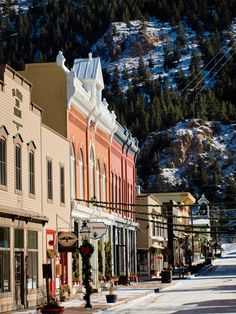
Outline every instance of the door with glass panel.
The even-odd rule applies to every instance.
[[[15,295],[16,305],[18,309],[23,308],[24,306],[24,257],[23,252],[15,252]]]

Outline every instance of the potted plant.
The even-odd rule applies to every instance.
[[[50,298],[48,302],[44,305],[40,307],[40,310],[42,314],[48,314],[63,313],[64,311],[64,307],[60,305],[57,299],[51,298]]]
[[[110,280],[109,294],[106,295],[107,304],[108,303],[113,303],[117,302],[117,294],[112,293],[114,292],[114,281]]]
[[[71,293],[70,288],[70,286],[66,284],[67,285],[61,285],[59,291],[60,301],[63,302],[69,297]]]

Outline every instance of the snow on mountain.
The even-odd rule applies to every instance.
[[[153,62],[153,66],[151,69],[152,79],[168,76],[170,84],[174,87],[174,82],[173,81],[175,73],[181,69],[187,74],[191,60],[191,56],[194,48],[195,50],[198,46],[196,40],[196,34],[191,28],[185,25],[184,28],[186,43],[180,50],[180,59],[175,68],[169,69],[167,74],[163,66],[164,60],[164,49],[168,46],[173,50],[178,34],[177,35],[178,27],[171,27],[169,23],[161,22],[155,19],[151,19],[148,21],[143,22],[139,21],[130,21],[129,23],[119,22],[112,23],[107,31],[101,39],[93,46],[92,50],[102,57],[103,66],[106,67],[109,72],[113,71],[116,66],[121,73],[125,66],[128,71],[130,72],[138,67],[139,58],[141,54],[146,65],[151,59]]]
[[[189,189],[189,183],[194,175],[194,168],[199,170],[204,171],[208,181],[212,182],[217,168],[221,169],[217,184],[222,194],[229,179],[235,180],[236,162],[236,124],[223,124],[219,122],[215,122],[192,119],[180,122],[176,126],[164,131],[150,134],[148,138],[142,145],[139,158],[145,157],[151,159],[154,150],[160,154],[160,166],[161,170],[159,174],[152,174],[148,179],[146,186],[150,188],[159,185],[159,186],[175,188],[179,186],[183,186]]]

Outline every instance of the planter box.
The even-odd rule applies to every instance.
[[[130,282],[130,277],[129,276],[121,275],[120,277],[119,275],[119,279],[118,283],[121,285],[128,285]]]
[[[61,308],[41,308],[41,313],[46,314],[53,314],[60,313],[60,314],[64,313],[64,307],[59,307]]]
[[[117,301],[117,295],[115,294],[110,294],[106,295],[107,304],[108,303],[116,303]]]
[[[164,283],[171,283],[172,281],[172,271],[166,270],[167,271],[162,271],[161,274],[161,282]]]

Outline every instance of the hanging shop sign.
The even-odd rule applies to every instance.
[[[73,232],[58,232],[58,251],[61,252],[75,252],[77,247],[77,237],[75,233]]]
[[[96,240],[100,238],[107,232],[107,228],[108,226],[102,222],[88,222],[87,225],[90,230],[89,238]]]

